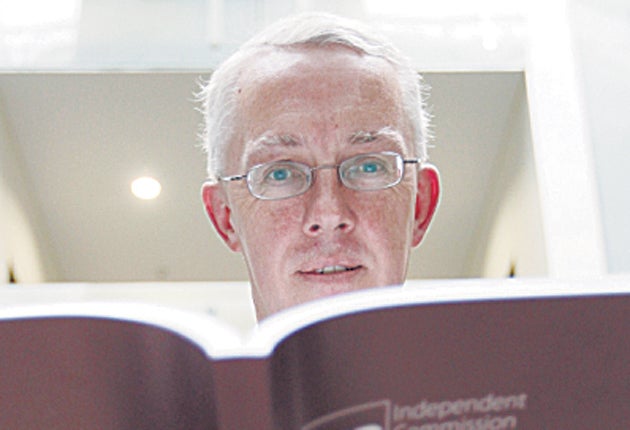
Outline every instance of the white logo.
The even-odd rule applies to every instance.
[[[319,418],[302,427],[302,430],[390,430],[391,405],[391,401],[387,400],[381,400],[358,405],[337,411]]]

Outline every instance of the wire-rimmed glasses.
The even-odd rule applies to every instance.
[[[324,165],[312,167],[303,163],[292,161],[275,161],[256,165],[250,168],[245,174],[230,176],[220,176],[218,180],[227,182],[245,180],[250,193],[256,198],[264,200],[279,200],[297,196],[306,192],[312,185],[315,171],[325,169],[336,169],[340,182],[347,188],[360,191],[370,191],[386,189],[395,186],[402,180],[405,164],[419,164],[420,160],[416,158],[405,159],[397,152],[381,152],[361,154],[349,158],[336,165]]]

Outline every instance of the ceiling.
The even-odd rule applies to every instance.
[[[0,74],[0,105],[14,145],[21,159],[23,173],[30,184],[33,202],[41,222],[42,240],[47,241],[58,272],[55,281],[180,281],[247,280],[246,270],[239,256],[230,252],[219,240],[205,216],[200,199],[200,187],[204,177],[204,156],[199,148],[197,134],[201,117],[193,100],[200,74],[196,73],[40,73]],[[486,194],[508,125],[515,97],[522,96],[523,73],[501,73],[427,73],[424,77],[433,89],[429,100],[434,118],[435,148],[431,150],[431,160],[440,168],[443,184],[443,197],[437,219],[421,248],[413,252],[409,276],[413,278],[448,278],[468,276],[468,260],[476,245],[475,231],[488,198]],[[130,180],[142,175],[152,175],[161,181],[164,190],[155,201],[141,201],[130,194]]]

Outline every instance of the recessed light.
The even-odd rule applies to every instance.
[[[151,177],[140,177],[131,182],[131,190],[134,195],[139,198],[145,200],[149,200],[154,199],[160,195],[161,189],[161,184],[155,179]]]

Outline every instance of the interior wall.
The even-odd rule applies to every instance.
[[[3,218],[0,223],[0,282],[8,282],[12,281],[33,283],[50,281],[57,279],[56,265],[45,234],[38,226],[44,225],[38,221],[38,213],[34,203],[28,196],[32,195],[28,182],[24,175],[20,157],[13,144],[8,126],[4,117],[4,113],[0,108],[0,205],[1,209],[0,214]]]
[[[630,193],[627,188],[630,181],[630,171],[627,164],[630,159],[630,123],[627,119],[630,96],[630,61],[627,54],[630,50],[630,6],[627,1],[615,0],[598,1],[590,0],[577,0],[572,2],[571,15],[577,60],[583,84],[587,124],[592,144],[607,259],[608,271],[612,273],[630,273]]]
[[[547,268],[540,202],[533,155],[529,113],[525,85],[521,85],[515,95],[511,117],[505,135],[505,141],[497,165],[493,167],[495,171],[495,178],[492,184],[493,190],[488,194],[490,198],[476,233],[477,245],[469,259],[469,276],[474,277],[541,276],[547,275]]]

